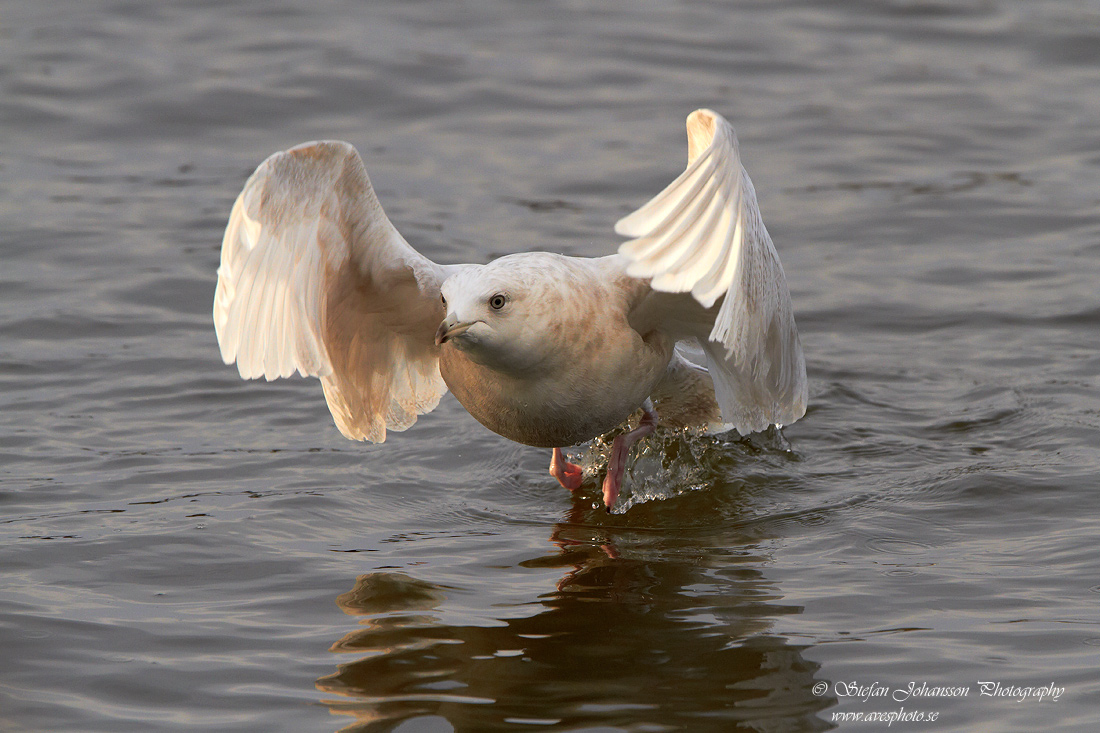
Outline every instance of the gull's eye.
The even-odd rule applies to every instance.
[[[496,294],[490,298],[489,305],[495,310],[499,310],[504,307],[507,301],[506,296],[502,294]]]
[[[445,296],[441,294],[441,302],[444,307],[446,306],[446,300]]]

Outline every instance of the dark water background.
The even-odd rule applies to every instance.
[[[892,730],[981,731],[1092,730],[1100,716],[1100,356],[1100,3],[1010,0],[774,2],[384,2],[15,0],[0,8],[0,723],[2,731],[744,731],[881,730],[885,724],[832,722],[834,712],[937,711],[935,723],[894,723]],[[523,249],[601,256],[618,246],[610,224],[676,176],[685,161],[684,116],[707,105],[733,121],[790,283],[809,366],[811,411],[784,435],[692,445],[704,460],[690,484],[671,469],[654,499],[613,517],[591,509],[595,486],[576,502],[546,475],[548,452],[515,445],[480,428],[453,399],[380,447],[349,443],[334,429],[315,380],[244,384],[218,357],[210,315],[221,234],[231,203],[251,170],[269,153],[312,138],[344,138],[359,147],[390,216],[415,247],[439,262],[478,262]],[[863,700],[842,694],[849,682],[903,689],[910,682],[970,687],[967,699]],[[979,697],[977,681],[1064,687],[1058,701]]]

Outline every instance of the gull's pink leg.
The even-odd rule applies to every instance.
[[[652,433],[657,426],[658,418],[651,401],[647,399],[643,406],[643,416],[637,428],[614,439],[608,465],[608,471],[603,483],[603,495],[606,508],[609,512],[619,494],[630,448],[638,440]]]
[[[573,491],[582,486],[583,472],[580,466],[571,463],[566,460],[562,452],[561,448],[553,448],[552,459],[549,470],[550,475],[556,478],[563,487]]]

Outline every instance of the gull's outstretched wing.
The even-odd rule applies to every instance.
[[[226,364],[236,361],[241,377],[274,379],[298,373],[319,377],[336,425],[348,439],[384,442],[387,430],[404,430],[414,423],[417,416],[433,409],[447,389],[439,372],[434,332],[444,315],[439,295],[445,269],[417,253],[397,232],[378,203],[358,153],[348,142],[311,142],[271,156],[256,169],[234,204],[223,240],[213,316],[222,356]]]
[[[777,253],[761,219],[754,188],[742,164],[735,134],[728,122],[714,111],[701,109],[688,116],[689,161],[686,170],[661,193],[615,225],[616,233],[633,238],[618,249],[628,262],[625,274],[648,281],[653,295],[642,300],[631,319],[667,330],[678,338],[696,337],[705,351],[723,419],[743,433],[761,430],[772,424],[790,424],[805,414],[807,389],[804,359],[794,320],[789,291]]]

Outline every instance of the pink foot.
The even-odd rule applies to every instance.
[[[583,472],[580,466],[571,463],[566,460],[560,448],[554,448],[549,473],[558,480],[561,486],[572,491],[576,490],[582,485],[583,479]]]
[[[608,465],[608,470],[602,486],[605,506],[610,512],[619,494],[630,448],[638,440],[652,433],[656,427],[658,418],[651,401],[647,399],[643,406],[643,416],[637,428],[614,439]]]

